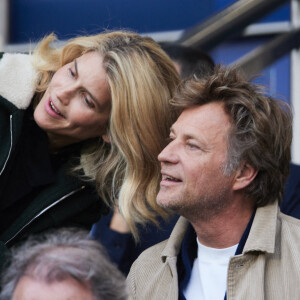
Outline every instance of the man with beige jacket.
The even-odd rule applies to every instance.
[[[206,299],[300,299],[300,221],[280,213],[278,206],[281,200],[285,180],[288,175],[290,159],[290,147],[292,136],[292,117],[288,106],[283,102],[264,96],[260,89],[243,78],[237,70],[217,66],[214,74],[204,79],[193,78],[183,83],[172,101],[173,105],[180,109],[181,114],[170,130],[170,142],[158,157],[161,164],[162,179],[157,199],[158,204],[181,215],[169,239],[144,251],[133,265],[127,279],[130,291],[130,299],[145,300]]]

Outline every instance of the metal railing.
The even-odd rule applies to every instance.
[[[292,49],[299,48],[300,44],[300,29],[294,29],[287,33],[282,34],[263,45],[256,48],[247,54],[235,61],[233,64],[238,66],[242,69],[244,73],[250,76],[258,73],[265,68],[270,65],[278,59],[291,51]]]
[[[211,17],[205,21],[198,24],[191,28],[184,31],[181,37],[177,42],[185,46],[191,46],[200,48],[205,51],[210,50],[225,40],[239,34],[249,25],[257,21],[288,1],[289,0],[240,0],[231,5],[227,8]]]

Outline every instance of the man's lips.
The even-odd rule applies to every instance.
[[[175,183],[182,182],[182,180],[178,178],[171,176],[170,174],[162,173],[162,183]]]
[[[162,175],[162,179],[164,180],[171,181],[179,182],[182,181],[171,176],[166,175]]]

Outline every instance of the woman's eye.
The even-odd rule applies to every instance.
[[[84,96],[84,100],[87,105],[91,108],[95,108],[95,107],[94,103],[90,100],[89,101],[88,97]]]
[[[70,68],[68,69],[71,76],[75,78],[76,76],[75,72],[72,72],[74,71]]]

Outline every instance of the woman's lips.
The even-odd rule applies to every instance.
[[[53,117],[56,118],[60,119],[61,118],[65,118],[64,116],[57,108],[54,104],[51,98],[51,96],[46,103],[45,108],[48,114]]]

